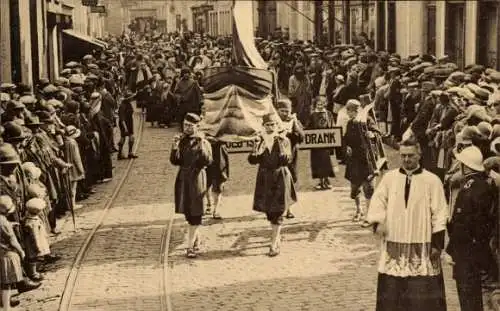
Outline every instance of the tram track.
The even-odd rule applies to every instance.
[[[66,279],[63,291],[61,297],[58,310],[63,311],[77,310],[73,305],[76,291],[85,281],[79,279],[83,268],[86,268],[86,259],[92,249],[99,249],[100,245],[98,240],[118,229],[106,227],[104,224],[109,217],[111,210],[118,207],[117,199],[121,193],[127,195],[127,193],[122,193],[124,190],[124,186],[129,181],[130,175],[136,159],[130,159],[127,164],[121,177],[111,195],[104,206],[97,221],[80,247],[78,252],[73,262],[69,273]],[[159,306],[160,310],[172,310],[169,306],[169,300],[167,296],[167,284],[166,279],[168,266],[167,268],[168,245],[170,234],[171,221],[167,221],[167,225],[157,226],[155,230],[161,230],[161,234],[159,252],[159,259],[158,263],[163,271],[158,292],[160,296]],[[138,133],[134,149],[134,153],[140,149],[145,130],[144,127],[144,116],[139,111]],[[138,234],[137,240],[144,238]],[[84,288],[78,291],[84,291]]]

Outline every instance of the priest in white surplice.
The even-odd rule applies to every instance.
[[[440,255],[444,245],[444,240],[448,211],[442,183],[436,175],[420,167],[421,148],[415,140],[409,140],[401,143],[400,150],[402,168],[390,171],[385,174],[372,197],[367,217],[367,221],[373,224],[374,232],[381,236],[381,251],[378,269],[377,304],[376,311],[420,311],[424,310],[446,311],[446,304],[443,277],[441,268]]]

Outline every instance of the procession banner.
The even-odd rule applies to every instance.
[[[203,81],[204,88],[203,101],[203,117],[199,127],[206,135],[214,137],[221,141],[228,142],[236,142],[252,140],[259,132],[263,131],[262,119],[264,115],[275,111],[272,94],[272,73],[266,70],[242,67],[223,67],[219,68],[209,68],[205,70],[206,76]]]
[[[341,127],[336,127],[328,129],[316,129],[304,130],[305,136],[304,142],[298,145],[299,149],[303,150],[319,148],[329,148],[338,147],[342,146],[342,131]],[[226,142],[226,146],[229,153],[247,153],[251,152],[253,147],[254,141],[236,141],[232,142]]]

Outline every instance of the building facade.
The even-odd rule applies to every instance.
[[[5,82],[25,83],[32,86],[38,83],[41,78],[56,79],[65,61],[72,56],[67,53],[75,50],[80,53],[89,52],[79,44],[88,45],[97,44],[92,37],[99,37],[103,35],[103,16],[99,13],[91,13],[89,7],[82,6],[82,0],[5,0],[0,2],[0,59],[0,81]]]
[[[384,1],[369,0],[349,1],[300,1],[296,0],[286,1],[272,1],[254,0],[254,16],[256,36],[267,38],[280,34],[291,40],[320,40],[330,43],[355,43],[357,37],[363,32],[374,44],[375,49],[398,53],[403,57],[416,54],[430,54],[440,56],[447,55],[462,68],[468,64],[477,63],[500,69],[499,53],[500,49],[500,0],[467,1],[463,0],[411,1],[392,0]]]
[[[158,24],[158,30],[166,33],[190,29],[193,29],[193,24],[191,7],[200,1],[158,0],[103,0],[108,9],[108,13],[105,22],[104,30],[112,35],[120,35],[125,32],[129,31],[129,26],[134,20],[147,19],[154,19]]]
[[[499,57],[500,53],[498,34],[500,33],[500,2],[495,0],[476,1],[398,1],[394,3],[396,19],[396,51],[403,56],[414,54],[428,53],[438,56],[447,55],[462,68],[468,64],[479,63],[493,68],[500,69]]]

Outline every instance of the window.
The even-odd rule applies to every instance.
[[[498,38],[498,28],[500,24],[500,6],[494,1],[488,2],[486,1],[479,4],[477,34],[478,40],[477,49],[478,63],[479,63],[488,67],[499,69],[500,65],[498,60],[500,53],[499,44],[500,46],[500,41]]]
[[[426,27],[427,35],[427,54],[434,55],[435,55],[436,49],[436,10],[435,1],[430,1],[427,7],[427,23]]]

